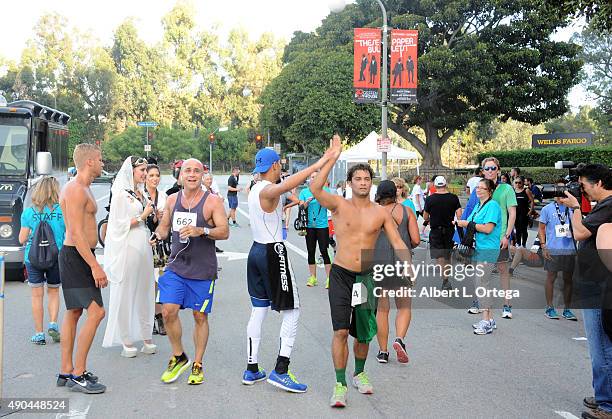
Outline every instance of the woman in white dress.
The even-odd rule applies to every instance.
[[[138,351],[133,342],[144,341],[141,352],[151,354],[156,353],[156,347],[151,340],[153,328],[154,308],[153,255],[148,240],[150,234],[144,222],[153,211],[152,203],[145,198],[143,186],[146,178],[147,162],[145,158],[128,157],[124,162],[111,188],[112,198],[105,243],[104,268],[110,283],[110,298],[107,324],[103,342],[104,347],[123,345],[121,355],[125,357],[135,357]]]

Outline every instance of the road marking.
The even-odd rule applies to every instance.
[[[109,194],[106,195],[96,200],[96,202],[99,202],[109,197],[111,195]]]
[[[228,261],[237,260],[247,259],[248,257],[248,253],[230,252],[224,251],[223,253],[219,253],[218,252],[217,257],[225,257],[229,258],[227,259]]]
[[[578,417],[568,412],[564,411],[555,411],[558,415],[566,419],[579,419]]]
[[[56,414],[55,419],[66,418],[87,418],[87,416],[91,406],[91,402],[90,400],[84,410],[80,410],[71,408],[68,413],[60,413]],[[81,400],[77,400],[71,399],[70,402],[70,406],[74,406],[74,404],[78,405],[82,405]]]
[[[571,339],[574,339],[572,340],[579,341],[587,341],[587,338],[585,337],[575,337]]]

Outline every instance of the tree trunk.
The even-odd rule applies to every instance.
[[[424,168],[436,168],[443,167],[441,156],[441,146],[447,141],[454,131],[455,130],[449,130],[439,137],[438,130],[434,128],[427,122],[420,127],[424,130],[426,138],[426,143],[424,143],[416,136],[410,132],[402,125],[389,121],[389,127],[395,132],[410,143],[417,151],[421,155],[423,160],[422,164]]]

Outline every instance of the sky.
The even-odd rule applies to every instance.
[[[150,45],[160,40],[162,35],[161,18],[173,8],[175,0],[107,0],[99,3],[86,0],[57,0],[53,2],[46,0],[29,0],[25,8],[22,3],[15,1],[4,1],[2,5],[3,18],[0,24],[0,31],[9,42],[4,42],[0,49],[0,55],[14,61],[18,61],[34,26],[40,17],[47,12],[56,12],[66,17],[70,25],[78,27],[82,31],[89,31],[105,45],[111,45],[114,29],[128,17],[133,17],[141,38]],[[289,41],[294,31],[310,32],[316,29],[324,18],[330,13],[330,4],[339,0],[231,0],[227,1],[193,0],[197,10],[196,21],[199,28],[208,28],[217,25],[222,36],[226,35],[232,28],[242,26],[247,29],[253,40],[264,32],[270,32]],[[583,103],[591,103],[581,86],[577,86],[570,92],[569,101],[575,111]],[[576,27],[562,30],[555,36],[556,40],[568,40],[572,33],[579,28],[579,23]]]

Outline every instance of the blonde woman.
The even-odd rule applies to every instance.
[[[60,334],[57,322],[59,307],[59,288],[61,283],[60,279],[59,268],[57,261],[52,268],[45,270],[38,269],[31,264],[29,258],[33,234],[40,222],[44,220],[51,228],[58,250],[62,247],[66,229],[62,212],[59,203],[59,183],[54,177],[47,177],[38,182],[35,186],[32,193],[32,206],[23,211],[21,218],[21,229],[19,235],[20,244],[25,244],[25,251],[24,260],[28,276],[28,282],[32,291],[32,311],[36,333],[31,338],[32,344],[45,345],[46,341],[43,329],[44,311],[43,307],[44,285],[47,284],[48,311],[49,316],[48,333],[55,343],[60,341]]]
[[[407,183],[404,179],[399,177],[396,177],[391,180],[395,184],[397,191],[397,203],[399,203],[406,207],[410,208],[416,215],[416,210],[412,201],[408,193],[408,187]]]

